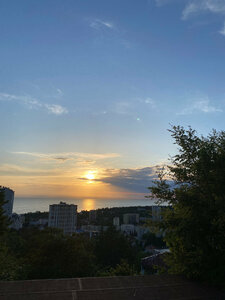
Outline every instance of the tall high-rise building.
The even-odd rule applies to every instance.
[[[49,217],[48,226],[50,227],[59,228],[63,230],[64,234],[71,234],[75,232],[76,231],[77,219],[77,205],[73,205],[73,204],[70,205],[63,202],[58,203],[60,204],[54,204],[49,206]]]
[[[4,197],[5,203],[3,206],[4,214],[8,216],[9,217],[13,216],[12,215],[14,199],[14,191],[9,188],[1,186],[0,187],[0,193],[4,193]]]

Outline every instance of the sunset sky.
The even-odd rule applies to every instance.
[[[15,190],[17,196],[25,197],[46,196],[113,198],[143,198],[162,164],[167,163],[168,156],[176,154],[176,148],[167,130],[171,124],[186,126],[190,125],[201,134],[206,134],[213,128],[220,130],[225,129],[225,0],[37,0],[3,0],[0,4],[0,104],[1,113],[0,124],[0,185],[8,186]]]

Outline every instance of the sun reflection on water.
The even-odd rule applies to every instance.
[[[83,210],[89,210],[87,211],[95,209],[96,204],[95,203],[95,199],[93,199],[87,198],[89,199],[84,199],[82,202]]]

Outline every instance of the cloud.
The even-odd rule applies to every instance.
[[[142,108],[144,105],[146,110],[147,108],[147,107],[151,109],[156,109],[156,103],[152,98],[148,97],[146,98],[142,98],[132,99],[128,101],[122,101],[116,102],[114,103],[112,108],[108,111],[112,111],[110,112],[121,115],[128,115],[135,118],[136,119],[138,112],[141,116],[142,112]]]
[[[32,97],[25,95],[26,96],[21,96],[10,94],[4,93],[0,93],[0,100],[3,101],[12,101],[24,104],[26,106],[30,109],[36,109],[42,107],[42,104],[36,99]]]
[[[221,34],[225,36],[225,22],[223,26],[223,28],[218,32]]]
[[[64,162],[68,160],[75,160],[79,162],[83,161],[90,164],[91,161],[107,159],[120,157],[121,156],[117,153],[104,153],[100,154],[96,153],[89,153],[73,152],[53,153],[48,153],[30,152],[13,152],[11,153],[22,155],[26,155],[31,156],[42,159],[42,160]]]
[[[223,0],[203,0],[195,1],[197,0],[192,0],[186,5],[182,13],[182,19],[185,20],[192,16],[192,15],[196,15],[201,13],[208,12],[219,14],[225,14],[225,1]]]
[[[63,93],[61,89],[59,88],[56,89],[57,92],[60,96],[64,94]]]
[[[101,182],[115,186],[123,189],[135,192],[147,193],[147,188],[152,185],[152,181],[158,179],[158,172],[162,170],[163,166],[152,166],[154,167],[150,167],[131,169],[106,169],[104,172],[103,176],[100,178],[92,180],[94,181]],[[89,180],[86,178],[80,178],[80,180]]]
[[[156,6],[160,7],[161,6],[174,2],[176,2],[180,4],[182,1],[184,4],[184,10],[183,8],[181,19],[185,21],[194,16],[197,16],[201,14],[207,13],[211,13],[219,15],[225,16],[225,0],[173,0],[155,0]],[[225,26],[218,32],[225,36]]]
[[[10,94],[4,93],[0,93],[0,101],[9,101],[16,102],[23,105],[29,109],[45,109],[48,113],[56,115],[60,115],[68,113],[68,110],[64,107],[60,105],[56,104],[50,104],[41,102],[35,98],[28,95],[22,95],[24,96]]]
[[[55,114],[56,115],[60,115],[68,113],[68,110],[64,107],[60,106],[62,105],[50,104],[46,104],[43,106],[45,106],[49,113]]]
[[[114,106],[113,111],[114,113],[119,114],[125,115],[128,114],[128,115],[132,114],[132,110],[133,106],[134,106],[132,102],[124,101],[120,102],[116,102]]]
[[[214,106],[210,104],[210,102],[208,98],[204,99],[201,99],[192,103],[191,105],[184,109],[179,113],[176,114],[181,115],[186,115],[196,113],[211,113],[222,112],[223,110]]]
[[[1,174],[4,174],[4,176],[51,176],[57,176],[58,174],[58,170],[55,169],[53,170],[36,169],[32,168],[22,167],[18,165],[10,164],[2,164],[4,165],[0,165],[0,170]]]
[[[152,98],[148,97],[149,98],[146,98],[142,100],[139,101],[143,103],[144,103],[148,105],[152,108],[156,108],[156,103]]]
[[[104,28],[107,29],[111,29],[111,30],[115,28],[114,24],[110,22],[101,20],[100,19],[96,19],[90,22],[90,27],[97,30],[104,29]]]

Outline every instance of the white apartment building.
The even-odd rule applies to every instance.
[[[63,230],[64,234],[72,234],[76,231],[77,219],[77,205],[70,204],[70,205],[63,202],[58,203],[60,204],[54,204],[49,206],[49,217],[48,226],[51,227],[58,228]]]
[[[3,206],[4,214],[11,218],[13,209],[14,197],[14,191],[9,188],[1,186],[0,187],[0,193],[4,193],[4,199],[6,203]]]

